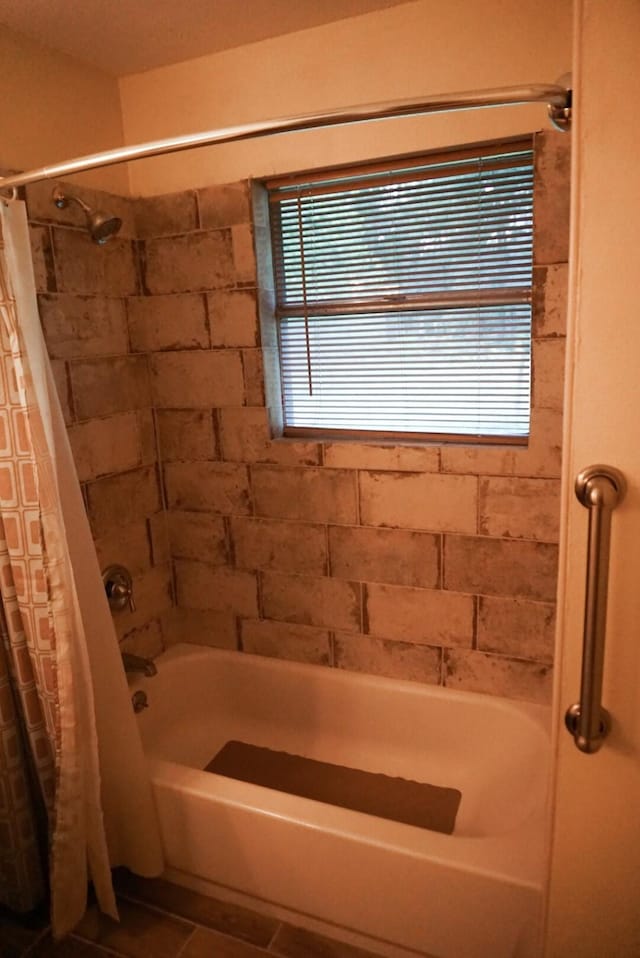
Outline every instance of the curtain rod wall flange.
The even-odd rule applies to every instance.
[[[413,98],[356,106],[324,112],[264,121],[190,134],[114,149],[69,160],[0,179],[0,190],[10,189],[48,179],[65,177],[77,173],[145,158],[224,143],[235,142],[267,136],[363,122],[465,110],[546,102],[551,122],[564,132],[570,128],[571,104],[571,89],[559,84],[535,84],[529,86],[500,88],[419,98]]]
[[[547,107],[547,112],[552,125],[562,132],[570,132],[572,115],[572,73],[565,73],[557,80],[557,84],[566,89],[566,102],[562,105],[555,104],[550,102]]]

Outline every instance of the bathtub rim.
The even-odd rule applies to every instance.
[[[211,655],[224,661],[237,663],[240,657],[247,657],[252,667],[275,672],[282,671],[303,676],[326,677],[337,684],[355,684],[365,687],[402,691],[412,696],[424,694],[437,700],[480,705],[495,710],[518,715],[551,740],[552,720],[552,706],[486,693],[455,689],[440,685],[343,669],[337,667],[284,659],[231,649],[186,642],[180,642],[172,645],[153,659],[158,669],[174,661],[207,658]],[[153,679],[137,675],[128,675],[129,690],[153,689]]]

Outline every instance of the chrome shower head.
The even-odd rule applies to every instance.
[[[52,194],[52,199],[56,207],[60,209],[66,208],[70,202],[74,202],[80,206],[85,213],[88,230],[93,241],[101,246],[105,243],[121,229],[122,221],[119,217],[113,216],[101,210],[94,210],[78,197],[63,190],[60,186],[56,186]]]

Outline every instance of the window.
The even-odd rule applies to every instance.
[[[285,435],[316,435],[524,442],[529,433],[530,391],[533,162],[532,143],[528,140],[380,164],[273,180],[268,186],[276,294],[276,308]]]

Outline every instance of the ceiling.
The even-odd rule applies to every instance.
[[[408,0],[0,0],[0,23],[44,45],[70,55],[116,76],[147,70],[188,59],[401,4]]]

